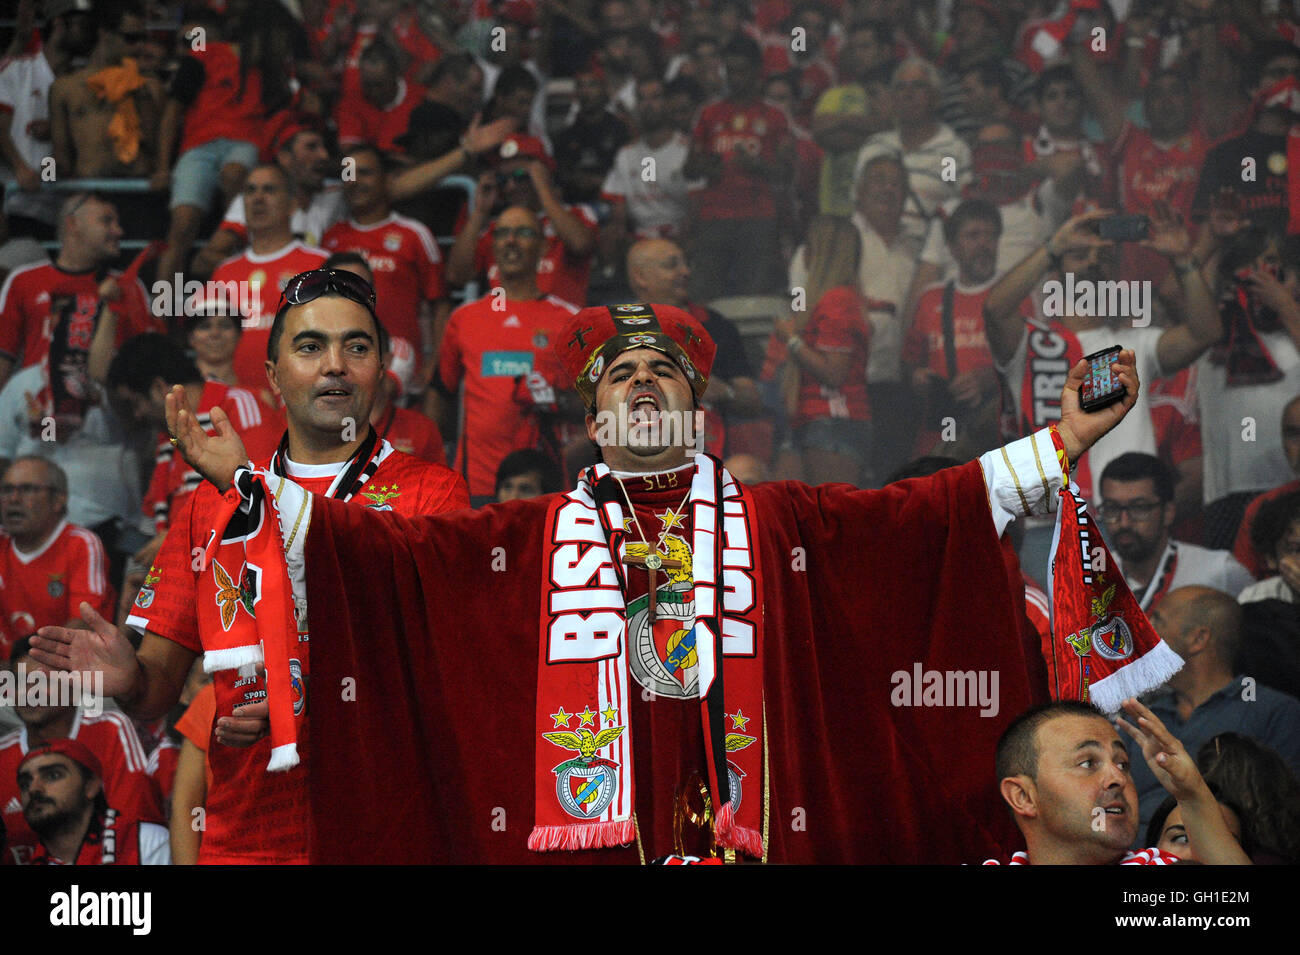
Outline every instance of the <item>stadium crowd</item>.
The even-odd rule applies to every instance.
[[[151,567],[183,502],[201,481],[166,438],[163,397],[180,384],[205,428],[220,407],[259,461],[279,446],[287,412],[264,367],[273,316],[289,278],[317,267],[352,271],[371,284],[388,343],[387,377],[368,419],[392,447],[460,473],[474,506],[567,489],[596,455],[551,348],[580,307],[648,301],[686,308],[719,346],[704,409],[704,442],[743,483],[790,479],[874,487],[966,461],[1056,420],[1068,368],[1114,345],[1135,351],[1143,384],[1136,408],[1075,470],[1131,590],[1185,668],[1145,702],[1205,776],[1235,841],[1256,862],[1300,863],[1300,223],[1300,4],[1192,0],[266,0],[19,0],[0,71],[0,386],[0,659],[16,670],[36,628],[80,622],[82,600],[120,624],[151,599]],[[0,816],[4,863],[167,860],[158,825],[170,826],[170,861],[196,860],[215,704],[197,669],[172,715],[148,724],[67,705],[0,707]],[[1138,734],[1104,787],[1135,787],[1134,861],[1194,858],[1192,775],[1172,783],[1147,769]],[[1047,727],[1088,723],[1083,710],[1013,724],[995,772],[1034,854],[1061,849],[1023,822],[1051,831]],[[1038,524],[1020,542],[1030,622],[1050,642],[1045,573],[1050,524]]]

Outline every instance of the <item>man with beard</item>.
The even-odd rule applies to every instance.
[[[37,747],[74,743],[94,754],[102,787],[112,806],[128,817],[160,824],[164,820],[158,788],[147,772],[147,760],[138,735],[130,719],[116,710],[95,710],[66,701],[46,699],[45,704],[14,707],[22,725],[0,737],[0,810],[9,836],[2,864],[27,864],[40,842],[23,817],[21,794],[16,783],[18,767]],[[8,663],[16,681],[24,679],[30,690],[38,665],[32,660],[29,637],[15,643]],[[59,684],[50,679],[48,686],[53,691]],[[83,682],[83,689],[94,685]]]
[[[1128,851],[1139,831],[1137,795],[1125,746],[1109,720],[1087,702],[1059,701],[1027,710],[1005,731],[997,747],[996,771],[1000,792],[1025,840],[1027,850],[1014,853],[1008,865],[1170,865],[1180,860],[1156,848]],[[1121,719],[1117,723],[1131,736],[1158,783],[1177,799],[1190,840],[1196,843],[1199,860],[1206,864],[1251,864],[1228,829],[1215,798],[1183,744],[1171,734],[1151,710],[1136,700],[1127,700],[1124,707],[1133,724]],[[1000,864],[998,859],[988,859],[986,865]]]
[[[998,723],[970,709],[894,709],[890,672],[924,658],[930,667],[964,667],[975,655],[1001,673],[999,695],[1007,715],[1030,707],[1033,694],[1020,640],[947,640],[974,619],[1003,620],[1016,608],[998,539],[1013,515],[1047,511],[1061,490],[1063,455],[1073,460],[1131,410],[1139,388],[1130,351],[1113,368],[1129,393],[1122,403],[1089,415],[1076,402],[1086,364],[1075,365],[1063,391],[1061,425],[963,466],[877,491],[782,482],[744,488],[693,447],[683,428],[706,391],[715,347],[692,316],[669,305],[586,308],[558,336],[560,362],[587,407],[586,430],[605,456],[573,492],[417,520],[365,514],[247,468],[236,436],[203,437],[178,393],[172,426],[193,464],[228,490],[231,515],[244,497],[276,502],[289,554],[263,566],[305,595],[324,688],[351,674],[356,698],[323,691],[313,704],[312,796],[313,860],[629,863],[671,854],[764,858],[777,862],[958,860],[995,853],[1012,835],[985,782]],[[141,663],[110,627],[93,633],[47,628],[39,642],[48,665],[104,672],[106,692],[137,699],[161,679],[157,661]],[[292,705],[291,673],[280,663],[269,691],[273,717]],[[831,748],[836,727],[873,726],[877,744]],[[272,738],[285,747],[296,743],[295,726],[272,719]],[[493,805],[512,821],[504,833],[488,818]],[[815,833],[779,820],[820,819]],[[393,673],[412,676],[392,692]],[[383,753],[370,744],[382,725]]]
[[[1145,380],[1170,376],[1195,361],[1222,336],[1219,311],[1191,253],[1191,239],[1184,225],[1163,204],[1152,221],[1146,246],[1171,259],[1184,296],[1184,323],[1161,328],[1149,312],[1145,316],[1113,314],[1102,283],[1116,278],[1113,243],[1098,236],[1097,223],[1111,214],[1101,209],[1068,219],[1044,244],[1002,277],[990,290],[984,306],[985,334],[1007,391],[1003,407],[1003,435],[1040,428],[1059,414],[1053,399],[1040,397],[1054,393],[1055,382],[1080,358],[1118,344],[1135,352]],[[1138,397],[1138,407],[1120,423],[1114,438],[1079,464],[1075,478],[1084,496],[1092,495],[1094,475],[1099,475],[1111,459],[1126,451],[1155,452],[1157,445],[1149,398],[1146,393]],[[1129,296],[1130,309],[1141,288]]]
[[[169,832],[163,825],[139,820],[110,807],[105,799],[100,763],[91,751],[77,741],[64,739],[32,748],[17,769],[17,785],[21,796],[24,819],[41,840],[28,864],[37,865],[170,865]]]
[[[1100,497],[1097,513],[1105,528],[1115,559],[1143,610],[1155,606],[1168,592],[1188,585],[1203,585],[1235,596],[1254,581],[1250,573],[1227,550],[1211,550],[1171,538],[1170,531],[1175,515],[1174,493],[1175,475],[1163,461],[1152,455],[1129,451],[1110,461],[1102,472],[1099,485]]]

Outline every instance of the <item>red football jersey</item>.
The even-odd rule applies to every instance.
[[[902,354],[903,363],[918,368],[927,368],[946,379],[949,375],[945,353],[942,309],[944,285],[935,285],[927,289],[920,298],[911,327],[905,339]],[[953,341],[957,374],[994,365],[985,334],[982,309],[992,283],[990,283],[972,290],[955,286],[953,297]]]
[[[433,464],[446,466],[446,456],[441,433],[436,423],[426,415],[412,409],[400,408],[390,404],[387,412],[373,425],[380,437],[388,441],[397,450]]]
[[[43,845],[37,845],[28,865],[116,865],[169,864],[169,836],[167,828],[159,824],[143,822],[125,815],[116,809],[109,808],[101,818],[94,822],[85,837],[73,862],[65,863],[49,854]]]
[[[295,240],[280,249],[264,255],[255,254],[251,249],[222,263],[213,273],[212,282],[247,282],[252,290],[253,314],[245,316],[243,329],[234,358],[234,370],[240,384],[258,393],[266,387],[265,361],[270,328],[284,288],[288,281],[298,273],[319,267],[329,255],[324,251]]]
[[[344,147],[361,143],[372,144],[387,153],[401,153],[406,151],[394,142],[408,131],[411,113],[424,99],[426,91],[423,86],[398,78],[398,90],[393,102],[384,107],[376,107],[359,91],[341,98],[335,112],[339,144]]]
[[[1198,126],[1193,126],[1186,134],[1163,146],[1154,141],[1149,130],[1126,123],[1119,137],[1110,149],[1118,168],[1118,184],[1121,204],[1126,213],[1151,214],[1155,202],[1164,200],[1184,219],[1190,219],[1192,205],[1201,171],[1209,145],[1208,139]]]
[[[65,271],[50,263],[21,266],[11,272],[0,289],[0,354],[15,360],[14,371],[40,362],[48,352],[55,325],[65,314],[69,316],[68,340],[70,347],[88,351],[93,335],[100,297],[99,285],[106,274],[93,271],[74,273]],[[118,315],[117,344],[118,348],[129,338],[147,331],[166,332],[165,324],[151,314],[144,286],[138,280],[120,283],[122,296],[109,307]],[[108,275],[120,276],[121,272],[109,271]]]
[[[585,304],[590,276],[592,256],[578,257],[569,253],[547,217],[539,214],[546,248],[537,266],[537,283],[540,291],[566,302],[572,302],[580,307]],[[495,262],[492,244],[493,225],[480,236],[476,249],[475,270],[477,274],[485,274],[490,288],[499,287],[499,270]],[[594,232],[599,228],[595,213],[589,206],[580,204],[565,206],[568,211],[578,217],[587,228]]]
[[[554,339],[578,308],[551,295],[532,301],[502,299],[490,295],[453,311],[442,341],[434,386],[450,397],[464,382],[463,417],[455,463],[456,470],[465,476],[472,496],[494,495],[496,471],[502,459],[514,450],[537,447],[540,437],[538,418],[523,379],[549,362]],[[557,386],[552,372],[549,383]]]
[[[285,772],[267,772],[270,739],[243,749],[211,743],[207,749],[212,776],[200,859],[205,862],[281,863],[306,861],[308,816],[305,754],[310,751],[304,736],[308,723],[299,731],[299,752],[305,761]],[[256,602],[239,603],[243,587],[252,585],[247,567],[224,567],[219,556],[202,570],[195,569],[192,553],[208,544],[222,500],[212,485],[205,483],[182,505],[127,620],[128,626],[153,632],[199,654],[228,629],[235,613],[241,613]],[[376,452],[373,471],[352,500],[355,504],[415,516],[467,507],[469,502],[463,482],[450,470],[401,454],[384,441]],[[229,715],[234,705],[260,697],[262,680],[238,670],[221,670],[214,674],[217,717]],[[309,491],[327,494],[342,472],[356,463],[351,461],[335,465],[289,466],[290,477]],[[307,635],[300,634],[296,657],[305,680],[310,674]],[[230,597],[231,586],[241,588],[238,597]]]
[[[693,148],[719,156],[724,160],[721,179],[697,191],[699,218],[708,220],[731,219],[771,219],[777,214],[777,195],[769,181],[744,170],[734,158],[741,151],[771,163],[791,138],[788,123],[781,110],[760,100],[743,105],[719,99],[702,109],[693,132]]]
[[[146,770],[157,786],[162,800],[165,806],[170,806],[180,751],[180,745],[169,738],[164,738],[150,754],[147,761]]]
[[[242,77],[238,52],[227,43],[208,41],[203,49],[187,49],[185,54],[198,60],[204,71],[204,81],[196,97],[185,110],[182,135],[179,152],[183,153],[208,142],[222,138],[257,143],[261,140],[259,127],[266,113],[261,97],[261,73],[256,67],[248,69]]]
[[[80,603],[85,600],[109,620],[114,617],[116,594],[108,578],[108,562],[102,543],[96,534],[64,520],[56,527],[46,543],[33,552],[25,554],[18,551],[10,537],[0,534],[0,657],[7,659],[12,643],[47,625],[65,626],[70,619],[79,616]]]
[[[278,444],[283,431],[280,420],[266,418],[262,404],[252,392],[212,381],[207,381],[195,410],[197,423],[210,435],[216,435],[210,419],[213,407],[220,406],[243,441],[250,458],[256,460],[269,457]],[[173,447],[164,433],[159,436],[155,466],[141,506],[145,516],[152,520],[156,532],[167,530],[171,513],[176,511],[180,502],[202,482],[201,476],[186,464],[178,449]]]
[[[441,299],[445,295],[442,258],[431,232],[419,221],[394,213],[382,221],[368,225],[361,225],[351,220],[336,223],[323,236],[322,245],[328,252],[357,251],[363,254],[374,276],[377,315],[391,337],[401,337],[411,344],[418,358],[423,355],[421,333],[418,319],[421,302]]]
[[[159,794],[153,779],[148,775],[146,758],[137,735],[129,719],[119,711],[105,711],[96,717],[79,710],[68,736],[88,747],[100,761],[104,772],[105,795],[110,805],[133,818],[156,823],[164,823]],[[39,841],[23,817],[17,783],[17,769],[30,747],[25,725],[0,737],[0,805],[9,840],[2,864],[25,864],[30,861]]]

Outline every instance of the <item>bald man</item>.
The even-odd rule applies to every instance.
[[[1300,394],[1290,400],[1283,408],[1280,422],[1283,452],[1292,471],[1298,478],[1259,495],[1249,504],[1244,514],[1233,549],[1233,556],[1258,578],[1265,578],[1271,575],[1265,563],[1265,555],[1257,554],[1251,544],[1251,528],[1260,510],[1265,503],[1300,490]]]
[[[1208,587],[1187,586],[1173,590],[1147,614],[1158,633],[1185,661],[1184,667],[1147,701],[1151,709],[1189,752],[1196,753],[1203,744],[1221,732],[1232,731],[1251,737],[1279,752],[1293,772],[1300,772],[1300,700],[1256,683],[1252,676],[1235,673],[1234,664],[1240,642],[1241,608],[1231,596]],[[1140,823],[1138,832],[1143,832],[1165,794],[1131,740],[1128,745],[1133,767],[1133,778],[1139,794]]]
[[[761,399],[738,331],[732,322],[717,312],[689,302],[687,283],[691,270],[680,247],[668,239],[652,238],[638,241],[629,248],[626,261],[628,281],[635,300],[646,303],[671,305],[685,309],[701,322],[717,345],[717,355],[705,402],[705,410],[716,412],[706,419],[706,440],[709,452],[721,455],[725,440],[725,426],[736,418],[757,416],[762,410]],[[724,439],[715,443],[715,436]]]

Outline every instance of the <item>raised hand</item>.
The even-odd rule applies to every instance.
[[[1135,354],[1132,350],[1122,350],[1111,368],[1126,389],[1126,396],[1120,401],[1094,412],[1085,412],[1081,407],[1079,391],[1088,373],[1088,363],[1081,359],[1070,371],[1061,396],[1061,418],[1058,429],[1070,461],[1077,461],[1080,455],[1116,426],[1136,403],[1140,386]]]
[[[130,695],[136,685],[139,669],[135,651],[130,642],[113,624],[104,618],[87,602],[81,602],[80,609],[81,618],[89,624],[90,630],[48,626],[39,629],[31,639],[31,658],[51,670],[79,672],[86,676],[97,672],[103,674],[103,693],[108,696]]]
[[[1150,218],[1150,234],[1141,244],[1172,259],[1190,256],[1193,244],[1191,235],[1179,215],[1165,201],[1157,201],[1153,206]]]
[[[1123,710],[1134,720],[1133,724],[1122,718],[1117,718],[1117,724],[1140,745],[1145,759],[1154,776],[1167,791],[1180,801],[1200,795],[1205,784],[1192,756],[1187,752],[1182,742],[1170,733],[1159,718],[1147,707],[1136,699],[1128,699],[1122,705]]]
[[[225,414],[218,406],[211,410],[211,422],[217,432],[215,436],[208,435],[200,425],[188,401],[184,386],[176,385],[166,397],[166,418],[168,432],[174,446],[178,448],[187,463],[223,492],[231,486],[237,469],[248,464],[249,459],[242,441]]]
[[[1047,249],[1050,254],[1059,256],[1071,251],[1083,250],[1092,247],[1106,247],[1114,244],[1111,240],[1101,239],[1094,224],[1113,215],[1113,210],[1098,210],[1084,212],[1069,219],[1061,225],[1048,241]]]

